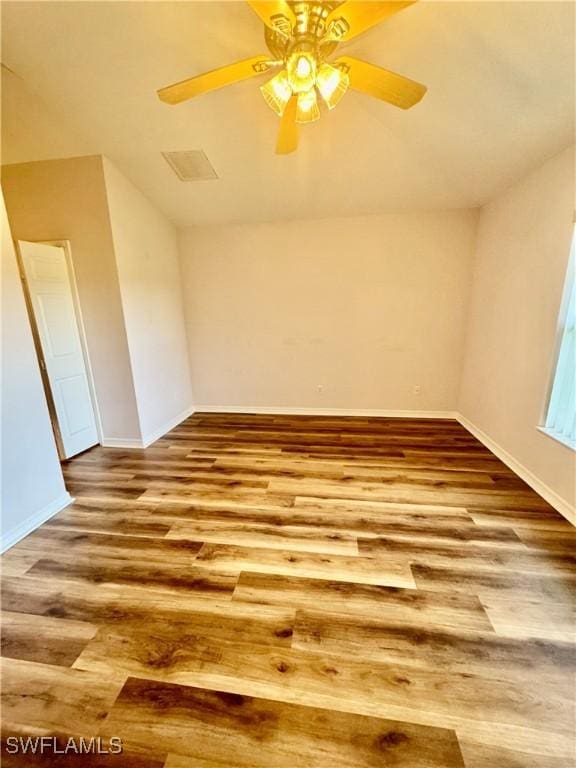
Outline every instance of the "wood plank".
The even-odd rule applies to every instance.
[[[238,507],[264,507],[273,509],[292,506],[293,500],[289,496],[268,493],[264,491],[258,492],[251,489],[217,490],[212,486],[208,489],[204,490],[195,487],[189,490],[148,489],[139,497],[139,501],[170,502],[174,503],[195,504],[200,503],[206,505],[218,506],[224,503],[229,505],[233,504]]]
[[[348,537],[370,537],[387,536],[403,539],[425,539],[467,542],[525,549],[517,534],[511,529],[498,526],[493,528],[475,525],[465,512],[444,514],[436,512],[432,518],[430,513],[410,512],[397,508],[377,510],[361,507],[344,508],[340,506],[331,509],[325,506],[302,508],[298,506],[273,511],[256,507],[243,508],[220,506],[207,508],[197,505],[177,505],[166,503],[156,505],[153,514],[154,518],[174,522],[189,522],[193,526],[198,523],[204,532],[212,524],[218,529],[228,524],[235,529],[251,531],[256,529],[281,535],[293,527],[311,530],[325,528],[330,534],[339,533]],[[203,538],[199,534],[194,538]]]
[[[432,728],[308,707],[286,704],[266,699],[213,690],[129,678],[103,727],[103,733],[123,732],[128,745],[144,750],[154,744],[170,752],[201,759],[203,765],[230,765],[231,755],[236,764],[258,768],[306,766],[310,768],[331,768],[335,766],[359,768],[377,765],[409,765],[413,768],[458,768],[464,765],[454,733],[450,730]],[[180,760],[171,765],[185,765]]]
[[[125,681],[125,676],[95,674],[90,672],[22,660],[4,658],[0,662],[2,677],[2,727],[4,733],[28,735],[83,736],[88,738],[98,734],[102,722],[114,703]]]
[[[536,551],[549,553],[554,552],[569,554],[576,552],[576,530],[534,530],[519,526],[517,536],[524,542],[526,546]]]
[[[381,501],[373,499],[325,498],[297,494],[294,498],[294,505],[296,509],[303,508],[320,511],[320,510],[333,509],[344,510],[358,513],[367,514],[371,511],[376,514],[395,513],[413,514],[433,516],[434,520],[438,515],[445,516],[452,516],[458,519],[466,519],[469,523],[471,519],[466,506],[456,507],[439,503],[433,504],[422,504],[413,502]],[[436,498],[437,503],[441,500]]]
[[[391,503],[399,503],[413,501],[424,504],[440,503],[444,505],[461,507],[471,506],[482,508],[496,505],[503,509],[538,510],[545,510],[549,505],[532,491],[496,491],[483,488],[463,489],[441,488],[428,489],[404,484],[390,486],[377,483],[360,483],[343,485],[335,481],[291,480],[272,480],[269,485],[270,492],[279,494],[312,496],[327,499],[331,498],[370,501],[383,501]]]
[[[108,510],[98,511],[94,509],[79,509],[75,506],[64,509],[45,523],[47,529],[62,529],[98,533],[133,536],[164,537],[170,529],[170,523],[158,521],[153,514],[138,514],[137,510],[123,511],[114,511]]]
[[[472,520],[479,525],[511,527],[518,531],[525,529],[557,531],[570,534],[574,532],[574,527],[560,515],[550,508],[539,510],[513,509],[500,509],[496,503],[491,509],[487,507],[480,509],[470,506],[468,511]]]
[[[19,545],[22,551],[42,555],[58,546],[60,557],[74,559],[82,554],[123,560],[140,559],[149,562],[163,563],[169,561],[192,565],[203,543],[183,539],[171,540],[140,536],[110,535],[52,528],[46,525],[25,538]]]
[[[69,465],[63,464],[62,469],[65,479],[72,481],[87,482],[112,483],[134,479],[134,473],[120,472],[109,472],[96,467],[91,467],[85,468],[89,465]]]
[[[564,603],[557,603],[549,601],[543,602],[515,597],[499,596],[495,594],[484,594],[482,598],[482,602],[492,624],[499,635],[510,637],[539,638],[563,641],[573,643],[576,638],[576,601]]]
[[[68,479],[66,483],[66,487],[70,494],[80,499],[87,497],[95,497],[107,499],[117,499],[136,500],[143,494],[146,489],[144,485],[126,488],[119,487],[114,481],[110,481],[106,484],[102,483],[84,482],[76,480]]]
[[[391,558],[385,563],[379,562],[366,558],[293,551],[267,549],[215,544],[204,544],[195,561],[195,566],[237,571],[243,570],[282,575],[298,575],[315,578],[325,578],[330,575],[342,581],[350,581],[366,584],[378,584],[386,586],[413,587],[414,583],[408,564],[403,561]]]
[[[76,557],[71,561],[41,559],[27,572],[31,577],[78,581],[85,584],[104,585],[127,585],[156,590],[165,590],[205,596],[211,596],[221,599],[231,597],[237,580],[237,574],[217,572],[178,564],[148,564],[144,562],[122,561],[90,556],[82,559]]]
[[[32,565],[39,559],[39,554],[32,552],[26,552],[21,546],[16,546],[4,553],[0,558],[0,576],[4,578],[22,575],[27,572]]]
[[[312,609],[324,606],[337,613],[350,614],[355,617],[369,618],[428,626],[450,626],[491,631],[492,626],[478,598],[474,596],[389,587],[340,581],[293,577],[259,573],[242,572],[234,592],[234,599],[270,605],[282,605]]]
[[[181,594],[124,586],[97,586],[74,581],[25,578],[5,581],[1,587],[4,610],[100,624],[119,624],[129,626],[131,633],[135,627],[147,622],[156,624],[163,623],[178,634],[187,628],[198,632],[203,627],[217,637],[234,638],[255,643],[285,647],[290,645],[294,621],[294,609],[281,606],[265,606],[208,598],[204,595],[189,593]]]
[[[545,753],[541,754],[530,754],[522,750],[522,743],[518,744],[518,749],[510,749],[503,747],[497,747],[471,742],[461,739],[460,744],[466,768],[568,768],[565,756],[551,756]]]
[[[513,599],[524,600],[528,597],[543,601],[560,602],[572,602],[576,593],[576,578],[571,574],[559,576],[535,573],[504,572],[467,568],[431,566],[415,564],[411,567],[417,586],[425,589],[476,594],[483,600],[488,596],[506,596]]]
[[[414,563],[429,565],[464,567],[496,571],[500,573],[508,571],[543,573],[550,575],[566,573],[576,577],[576,555],[531,552],[521,542],[517,547],[504,549],[486,545],[480,546],[470,542],[446,541],[440,542],[415,538],[399,540],[393,537],[376,537],[359,540],[359,554],[386,561],[390,557],[404,556]]]
[[[294,479],[309,477],[320,479],[350,480],[351,479],[379,481],[404,479],[414,481],[424,480],[445,482],[448,478],[449,482],[473,482],[493,487],[494,481],[491,476],[485,473],[466,470],[452,470],[448,476],[444,468],[433,469],[408,466],[403,460],[398,469],[382,466],[354,464],[347,464],[339,460],[325,461],[310,459],[292,460],[280,457],[272,458],[255,459],[244,456],[226,456],[216,459],[212,465],[213,470],[239,476],[246,474],[261,477],[290,477]],[[134,469],[134,465],[127,466],[123,463],[122,468]]]
[[[535,677],[544,681],[553,680],[556,685],[567,684],[569,692],[576,689],[576,661],[573,645],[569,643],[501,637],[492,632],[441,627],[437,628],[411,625],[379,619],[342,615],[330,612],[299,609],[297,613],[292,647],[301,650],[311,649],[325,653],[351,657],[361,654],[363,659],[407,666],[412,665],[431,669],[442,668],[450,672],[481,674],[487,677],[496,676],[500,679],[526,679]]]
[[[40,662],[47,664],[66,667],[71,666],[88,642],[96,633],[97,627],[89,623],[16,612],[3,611],[0,618],[2,657]]]
[[[355,536],[335,530],[293,525],[271,526],[255,525],[244,522],[217,522],[212,520],[208,522],[181,521],[172,525],[166,537],[168,539],[190,539],[207,542],[277,549],[287,549],[317,553],[336,554],[354,556],[358,554],[358,544]]]
[[[241,506],[225,503],[215,505],[199,503],[189,504],[175,504],[167,502],[156,505],[152,514],[155,519],[168,522],[189,521],[242,523],[246,525],[256,525],[282,527],[291,525],[326,529],[363,537],[383,535],[392,530],[398,535],[419,530],[431,533],[436,532],[439,538],[458,536],[462,540],[468,533],[478,540],[505,543],[509,542],[518,543],[517,535],[502,527],[490,529],[476,526],[464,511],[445,515],[438,512],[431,518],[430,513],[394,509],[373,510],[369,508],[317,507],[298,507],[276,508],[253,506]]]

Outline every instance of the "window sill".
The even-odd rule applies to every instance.
[[[545,427],[536,427],[540,432],[572,450],[572,451],[576,452],[576,443],[572,442],[567,438],[563,436],[557,434],[552,430]]]

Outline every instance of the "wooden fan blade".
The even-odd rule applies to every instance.
[[[298,126],[296,122],[296,117],[298,100],[297,95],[293,95],[286,106],[285,110],[281,119],[276,148],[276,154],[288,154],[296,150],[298,143]]]
[[[403,109],[408,109],[418,103],[427,91],[426,86],[390,71],[369,63],[344,55],[334,62],[335,66],[340,67],[349,74],[350,82],[350,87],[374,97],[390,103]]]
[[[285,0],[257,1],[259,0],[247,0],[249,4],[265,25],[278,32],[286,37],[290,36],[297,23],[295,14],[291,8]]]
[[[329,15],[326,22],[327,33],[326,38],[341,41],[349,40],[394,14],[413,4],[417,0],[391,0],[387,2],[363,2],[359,0],[349,0],[342,5],[334,9]]]
[[[176,104],[194,97],[252,77],[268,71],[273,65],[269,56],[261,55],[233,63],[227,66],[196,76],[161,89],[157,91],[158,97],[163,101],[170,104]]]

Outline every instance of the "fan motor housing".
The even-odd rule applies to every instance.
[[[309,2],[298,0],[289,3],[296,17],[297,22],[291,36],[288,37],[280,31],[280,25],[274,29],[265,25],[265,40],[268,48],[276,60],[286,62],[289,56],[296,51],[307,51],[313,53],[320,60],[325,59],[336,49],[338,42],[333,40],[321,42],[327,30],[326,20],[331,11],[342,3],[336,2]]]

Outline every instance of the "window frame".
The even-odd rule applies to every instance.
[[[551,415],[550,411],[554,407],[555,385],[567,335],[575,333],[575,328],[569,325],[571,315],[573,324],[576,310],[576,222],[572,230],[571,246],[560,309],[558,317],[556,352],[554,358],[542,424],[537,427],[539,431],[576,452],[576,438],[570,438],[558,432],[549,424]]]

